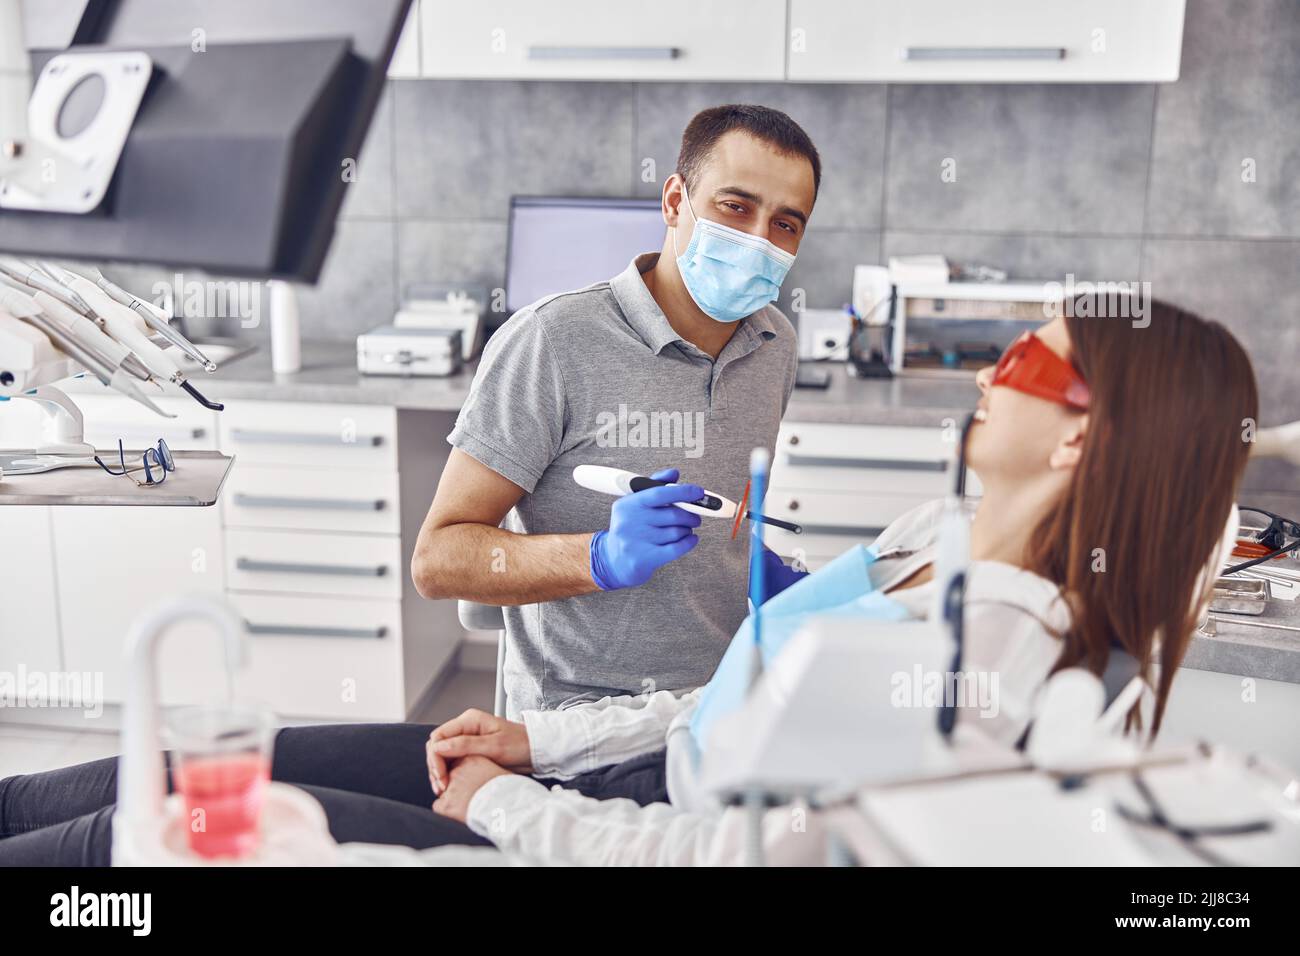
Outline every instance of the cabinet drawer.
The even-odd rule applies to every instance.
[[[649,80],[779,80],[784,79],[785,0],[662,0],[653,9],[601,0],[493,0],[422,0],[420,15],[424,77]]]
[[[791,45],[787,78],[796,81],[933,82],[1154,82],[1177,80],[1179,73],[1185,0],[1088,0],[1000,0],[995,4],[973,4],[959,0],[864,0],[852,4],[836,0],[790,0]]]
[[[939,497],[950,489],[953,446],[948,438],[957,433],[940,428],[785,423],[779,432],[771,481],[772,490],[851,492]],[[968,471],[967,492],[972,495],[981,494],[977,478]]]
[[[243,620],[252,645],[248,666],[236,677],[240,694],[267,702],[279,715],[355,720],[404,720],[400,602],[361,599],[301,597],[239,593],[228,596]]]
[[[860,494],[837,492],[800,492],[774,490],[767,497],[767,512],[772,516],[800,524],[804,530],[802,534],[795,534],[773,526],[765,529],[765,539],[772,549],[783,555],[794,555],[797,549],[807,554],[838,554],[857,543],[870,544],[886,526],[912,508],[931,500],[933,496]]]
[[[400,599],[405,568],[398,538],[385,536],[347,535],[282,531],[259,531],[227,529],[226,538],[227,586],[234,590],[320,594],[343,596]]]
[[[390,471],[326,470],[250,464],[240,461],[233,466],[222,494],[222,506],[227,528],[267,528],[391,534],[400,534],[400,515],[397,474]]]
[[[396,469],[396,414],[392,407],[278,402],[230,402],[220,418],[221,450],[245,463],[295,465],[324,469],[344,468]]]
[[[826,465],[834,467],[883,469],[919,473],[942,473],[953,454],[956,426],[951,433],[940,427],[931,428],[786,422],[779,429],[776,451],[776,465],[803,467]]]

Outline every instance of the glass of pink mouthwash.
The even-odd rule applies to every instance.
[[[205,858],[241,858],[255,851],[259,842],[261,813],[270,776],[275,720],[271,711],[258,703],[240,702],[228,705],[189,707],[172,712],[167,719],[171,751],[171,766],[175,790],[182,795],[185,807],[188,843],[192,851]]]

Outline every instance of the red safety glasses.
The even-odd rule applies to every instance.
[[[991,385],[1008,387],[1024,393],[1082,411],[1088,408],[1090,397],[1089,388],[1072,364],[1059,356],[1031,332],[1027,330],[1004,350],[995,367]]]

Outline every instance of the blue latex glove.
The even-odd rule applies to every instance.
[[[781,557],[764,545],[762,557],[764,564],[764,574],[762,602],[765,603],[769,599],[807,576],[810,572],[796,570],[786,565]]]
[[[609,529],[594,534],[590,546],[591,573],[594,582],[604,591],[638,586],[647,582],[657,568],[682,556],[694,548],[699,539],[692,530],[701,524],[701,516],[676,507],[673,503],[694,501],[704,496],[705,490],[697,485],[686,483],[650,488],[620,497],[613,503]],[[678,469],[667,469],[654,473],[651,477],[661,481],[678,482]]]

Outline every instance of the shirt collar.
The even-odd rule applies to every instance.
[[[642,274],[655,266],[660,253],[645,253],[634,258],[625,270],[611,280],[610,287],[629,325],[654,353],[658,354],[669,344],[684,341],[672,327],[642,278]],[[767,306],[742,321],[742,325],[750,336],[757,334],[764,342],[775,338],[777,333],[768,310]]]

